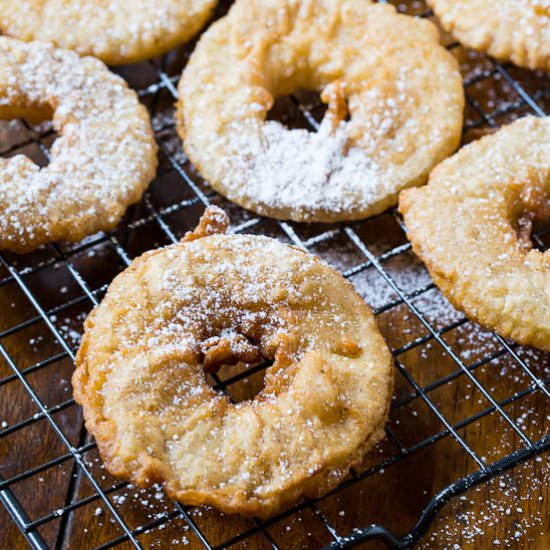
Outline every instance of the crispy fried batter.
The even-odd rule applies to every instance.
[[[40,169],[30,158],[22,155],[0,160],[0,248],[26,253],[45,243],[60,239],[78,241],[87,235],[114,227],[129,205],[139,201],[146,187],[155,175],[157,161],[156,146],[147,111],[140,103],[135,92],[129,89],[123,79],[111,73],[101,61],[90,57],[82,58],[75,53],[38,42],[28,44],[11,38],[0,37],[0,118],[25,118],[35,123],[52,116],[54,129],[60,134],[51,148],[49,165]]]
[[[498,59],[512,62],[519,66],[535,69],[550,70],[550,4],[548,0],[427,0],[446,30],[450,32],[466,46],[486,52]]]
[[[83,405],[87,429],[94,435],[108,471],[143,486],[161,482],[170,496],[188,504],[208,504],[230,513],[267,516],[304,496],[318,496],[336,485],[383,435],[393,387],[391,356],[370,311],[349,282],[318,258],[266,237],[238,235],[211,235],[144,254],[113,281],[103,301],[87,319],[73,379],[75,399]],[[252,400],[234,404],[206,382],[205,367],[219,366],[220,362],[256,361],[259,356],[273,360],[273,365],[267,369],[262,392]],[[209,210],[206,216],[219,216],[219,210]]]
[[[464,100],[460,74],[454,57],[440,45],[437,29],[431,22],[398,14],[392,6],[360,0],[302,1],[278,0],[237,0],[226,17],[213,24],[203,35],[183,73],[179,87],[178,128],[187,155],[211,185],[229,199],[260,214],[299,221],[331,221],[359,219],[382,211],[396,202],[398,192],[405,187],[424,184],[431,168],[459,145]],[[265,119],[276,98],[304,89],[318,91],[329,108],[317,133],[301,129],[288,130],[278,122]]]
[[[550,218],[550,118],[526,117],[465,147],[434,170],[426,187],[404,191],[400,198],[400,207],[414,250],[426,264],[435,283],[453,304],[479,323],[521,343],[550,351],[550,254],[534,249],[528,235],[532,221]]]
[[[191,241],[211,235],[222,234],[226,232],[229,226],[230,220],[226,213],[222,210],[218,208],[209,208],[201,218],[196,228],[192,231],[187,232],[181,241]]]
[[[188,40],[202,28],[215,6],[216,0],[70,0],[6,0],[1,3],[0,14],[0,32],[25,41],[39,40],[49,42],[59,47],[74,50],[83,55],[92,55],[111,65],[119,65],[137,62],[157,56]]]

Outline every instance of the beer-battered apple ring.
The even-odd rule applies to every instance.
[[[134,63],[160,55],[188,40],[201,29],[214,9],[216,0],[35,0],[5,0],[1,2],[0,17],[0,31],[6,35],[27,41],[37,40],[50,42],[58,47],[74,50],[83,55],[92,55],[111,65]]]
[[[176,245],[145,253],[113,281],[106,295],[87,320],[73,378],[75,398],[83,407],[87,428],[94,436],[108,471],[141,486],[162,482],[168,495],[184,503],[212,505],[225,512],[265,517],[303,497],[315,497],[333,488],[383,435],[393,388],[392,358],[371,312],[347,280],[315,256],[263,236],[215,234],[227,227],[227,218],[221,209],[209,208],[195,232]],[[235,404],[207,383],[205,370],[214,371],[222,364],[257,363],[264,358],[274,361],[266,370],[263,390],[253,399]]]
[[[512,62],[519,66],[536,69],[550,70],[550,0],[427,0],[444,27],[466,46],[483,51],[498,59]]]
[[[408,236],[416,253],[426,264],[434,281],[448,299],[471,318],[495,331],[520,343],[550,351],[550,253],[534,249],[530,238],[532,223],[550,219],[550,118],[525,117],[465,147],[435,168],[426,187],[402,192],[400,199],[400,209],[403,214]]]
[[[157,161],[156,146],[148,114],[134,91],[129,89],[123,79],[111,73],[103,63],[92,57],[82,58],[72,51],[59,49],[40,42],[28,43],[0,36],[0,119],[25,118],[31,122],[39,122],[51,118],[58,135],[51,148],[49,165],[41,168],[24,155],[0,159],[0,248],[22,253],[31,251],[42,244],[59,239],[77,241],[90,234],[114,227],[129,205],[139,201],[147,185],[155,176]]]
[[[301,1],[279,0],[237,0],[227,16],[213,24],[202,36],[183,73],[179,86],[178,127],[186,154],[212,187],[235,203],[266,216],[292,220],[330,222],[363,218],[380,212],[396,203],[399,190],[424,183],[432,167],[454,151],[460,140],[464,100],[461,76],[454,58],[439,42],[439,33],[432,22],[395,13],[394,6],[361,0]],[[303,89],[319,91],[328,109],[318,132],[286,128],[277,121],[265,119],[275,99]]]

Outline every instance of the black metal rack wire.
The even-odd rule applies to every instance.
[[[517,345],[494,335],[495,349],[468,363],[445,337],[451,331],[469,324],[462,315],[440,327],[418,306],[418,300],[436,289],[428,279],[410,289],[388,264],[410,253],[399,215],[394,210],[365,222],[304,228],[298,224],[265,220],[228,204],[205,185],[182,154],[169,108],[177,97],[176,86],[182,63],[171,65],[170,55],[135,68],[120,70],[151,110],[162,159],[157,181],[170,181],[165,196],[156,193],[155,182],[140,204],[132,207],[119,227],[112,232],[98,234],[75,245],[52,244],[40,252],[23,257],[0,252],[0,288],[14,288],[29,303],[30,315],[0,327],[0,361],[9,373],[0,378],[0,390],[9,384],[20,384],[37,412],[0,427],[0,441],[37,423],[46,422],[64,450],[52,459],[6,477],[0,474],[0,500],[33,549],[49,548],[39,529],[51,522],[61,522],[54,546],[61,549],[70,516],[82,507],[96,502],[109,513],[120,534],[100,546],[105,549],[124,543],[141,548],[141,534],[179,519],[206,549],[226,548],[260,535],[270,548],[284,548],[270,534],[269,527],[306,509],[318,518],[320,528],[327,530],[330,548],[347,548],[377,537],[396,549],[412,545],[427,529],[440,508],[454,496],[550,449],[549,431],[534,439],[508,411],[507,406],[534,393],[550,399],[549,378],[545,378],[525,360]],[[353,266],[342,260],[340,267],[346,277],[353,278],[368,271],[382,279],[388,299],[374,306],[375,315],[404,310],[418,322],[421,333],[392,347],[397,372],[409,389],[393,402],[392,412],[420,399],[439,422],[440,431],[408,446],[390,426],[386,432],[399,451],[362,471],[353,471],[350,477],[330,494],[336,494],[445,438],[452,438],[475,465],[475,469],[431,496],[414,525],[400,537],[382,525],[356,525],[352,532],[338,532],[317,501],[306,501],[267,521],[251,520],[247,527],[221,541],[210,542],[190,508],[174,502],[171,508],[135,527],[129,524],[112,496],[127,484],[119,481],[106,486],[86,455],[96,448],[80,423],[76,439],[59,419],[59,413],[76,407],[71,397],[48,404],[30,379],[36,373],[61,362],[73,360],[78,338],[58,321],[66,314],[77,328],[84,314],[100,301],[112,276],[146,248],[176,242],[197,220],[203,206],[212,202],[223,203],[234,215],[233,232],[248,231],[274,235],[296,245],[315,252],[336,237],[353,249]],[[474,54],[476,69],[464,78],[469,114],[464,131],[498,127],[504,119],[529,113],[543,116],[550,101],[550,81],[542,74],[535,89],[524,84],[515,69]],[[62,504],[37,517],[30,517],[17,495],[18,485],[63,464],[69,464],[70,480]],[[516,435],[517,447],[492,462],[481,456],[461,430],[491,414],[497,414]],[[432,392],[458,379],[471,383],[486,404],[471,416],[456,421],[445,414],[432,398]],[[431,342],[453,361],[455,370],[425,384],[417,380],[402,357]],[[5,341],[39,324],[49,333],[56,351],[29,364],[22,364]],[[482,366],[505,359],[512,362],[528,381],[523,389],[506,394],[506,377],[501,382],[504,386],[498,397],[475,374]],[[48,125],[36,128],[20,123],[25,138],[1,153],[5,157],[21,151],[47,161],[48,145],[56,136]],[[403,239],[383,251],[370,241],[361,224],[376,224],[393,222]],[[117,265],[98,286],[88,283],[97,250],[109,250],[109,263]],[[70,289],[58,300],[53,302],[43,290],[54,270],[62,271]],[[289,99],[292,108],[313,131],[317,125],[319,105],[305,105],[296,98]],[[507,86],[507,101],[495,99],[493,104],[477,99],[475,91],[478,85]],[[230,392],[231,386],[262,370],[256,367],[222,381],[219,377],[214,382],[221,391]],[[76,490],[78,478],[84,478],[91,488],[85,497]],[[533,235],[533,243],[544,249],[547,230]],[[431,16],[430,11],[416,9],[417,16]],[[20,453],[33,453],[32,441]],[[8,308],[9,304],[0,302],[0,308]],[[447,47],[459,48],[455,42]]]

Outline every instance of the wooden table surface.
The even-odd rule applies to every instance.
[[[520,437],[502,415],[493,410],[479,383],[533,442],[549,433],[550,401],[541,391],[529,391],[532,382],[525,370],[493,335],[464,319],[433,288],[423,292],[412,301],[433,326],[442,330],[444,341],[472,370],[472,381],[428,333],[406,304],[394,303],[396,295],[372,266],[349,277],[373,309],[395,304],[377,315],[378,323],[392,350],[406,349],[397,354],[395,404],[389,424],[390,436],[368,455],[359,473],[387,461],[385,468],[294,513],[279,519],[232,547],[237,548],[269,548],[269,538],[280,548],[319,548],[333,540],[320,518],[324,518],[342,535],[376,522],[401,535],[409,531],[433,494],[459,478],[480,468],[460,443],[468,446],[487,465],[523,446]],[[66,455],[67,450],[46,419],[35,417],[39,410],[20,380],[11,378],[15,364],[45,407],[57,407],[51,415],[71,445],[78,447],[91,443],[83,427],[80,408],[73,404],[71,384],[72,360],[16,281],[0,265],[0,474],[7,479]],[[93,305],[83,290],[82,283],[100,299],[103,287],[126,265],[116,246],[122,246],[130,258],[169,241],[145,204],[134,206],[113,238],[100,238],[77,249],[65,244],[22,257],[6,254],[7,261],[23,274],[23,280],[71,351],[76,350],[83,319]],[[549,462],[548,453],[467,492],[444,507],[418,546],[422,548],[550,548]],[[50,548],[90,549],[116,539],[123,532],[71,457],[9,486],[31,520],[44,519],[38,530]],[[103,489],[112,488],[110,500],[131,529],[153,521],[152,529],[137,535],[144,548],[202,548],[201,541],[180,515],[165,523],[162,515],[174,513],[174,505],[157,489],[145,491],[122,485],[105,473],[94,446],[81,455]],[[455,46],[465,78],[471,81],[465,121],[470,127],[463,140],[468,141],[530,110],[488,59]],[[366,260],[342,226],[290,224],[312,253],[320,254],[344,272]],[[376,255],[401,248],[407,241],[393,212],[350,226],[362,242]],[[188,515],[213,547],[255,526],[253,521],[219,514],[213,510],[192,509]],[[194,197],[167,159],[162,156],[159,177],[150,189],[150,205],[159,209]],[[405,294],[423,288],[430,282],[425,269],[410,251],[406,250],[384,261],[384,267]],[[171,121],[173,99],[163,87],[142,99],[152,112],[163,151],[178,154],[179,144]],[[45,164],[37,145],[26,142],[34,136],[21,122],[0,123],[0,152],[23,153]],[[550,112],[550,77],[508,67],[510,73],[546,112]],[[195,224],[203,208],[195,203],[166,213],[163,218],[178,237]],[[427,393],[435,408],[455,427],[461,442],[444,432],[445,427],[421,397],[417,397],[403,371],[423,388],[447,376],[449,380]],[[550,379],[550,355],[519,347],[514,350],[537,378]],[[0,548],[24,548],[27,543],[0,505]],[[143,88],[158,80],[158,63],[120,70],[136,87]],[[250,398],[261,386],[261,375],[230,386],[234,399]],[[250,230],[288,241],[288,235],[278,223],[264,219]],[[235,226],[253,217],[213,194],[213,201],[229,209]],[[161,66],[170,77],[180,70],[186,55],[177,53]],[[205,191],[209,190],[187,164],[184,169]],[[81,503],[74,510],[48,516],[72,502]],[[424,11],[419,2],[408,2],[412,14]],[[364,548],[386,548],[382,542],[365,543]],[[47,132],[43,142],[47,147],[54,137]],[[70,272],[73,268],[82,276],[80,283]],[[31,273],[24,272],[27,266],[42,266]],[[226,377],[236,373],[234,368],[221,374]],[[126,541],[118,547],[132,547]]]

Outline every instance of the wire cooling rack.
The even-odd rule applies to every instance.
[[[546,355],[518,346],[474,325],[447,304],[412,253],[399,215],[393,211],[353,224],[295,224],[260,218],[227,202],[208,187],[185,158],[174,128],[173,111],[178,78],[193,45],[150,62],[119,70],[150,110],[160,150],[159,174],[140,204],[131,208],[116,231],[94,235],[77,244],[53,244],[27,256],[0,253],[0,499],[29,544],[35,548],[175,547],[181,544],[199,548],[252,547],[256,548],[351,547],[376,537],[399,549],[418,541],[446,501],[549,449],[548,411],[550,371]],[[84,431],[80,409],[74,403],[69,382],[84,316],[100,301],[111,279],[145,250],[178,241],[196,223],[206,203],[220,204],[232,215],[232,231],[265,234],[302,247],[329,260],[351,280],[373,308],[395,359],[397,385],[386,440],[336,489],[318,501],[306,501],[265,522],[225,517],[213,510],[199,510],[166,500],[159,488],[142,491],[105,474],[94,443]],[[502,65],[449,41],[448,46],[461,62],[467,97],[465,142],[526,113],[543,116],[550,106],[549,76]],[[56,136],[48,123],[34,128],[19,120],[0,126],[0,152],[5,158],[23,152],[40,164],[47,164],[49,146]],[[317,97],[303,95],[279,99],[271,115],[292,127],[316,128],[324,110]],[[212,384],[236,398],[244,398],[261,383],[261,367],[222,374]],[[415,474],[421,481],[407,484],[417,508],[401,509],[399,487]],[[398,9],[419,16],[432,16],[421,2],[401,2]],[[445,473],[447,460],[460,465],[453,477],[437,474],[437,462]],[[533,234],[533,245],[546,250],[547,230]],[[499,430],[501,445],[486,447],[489,431]],[[391,522],[382,511],[396,507],[399,520]],[[436,485],[421,485],[433,476],[439,478]],[[538,421],[524,422],[527,409]],[[388,479],[381,485],[374,481],[386,472]]]

